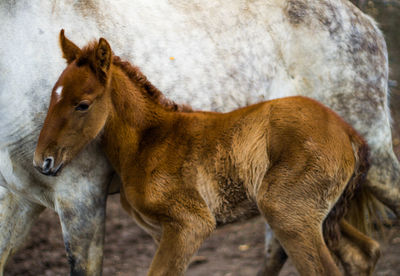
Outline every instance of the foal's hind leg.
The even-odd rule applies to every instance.
[[[341,274],[324,242],[321,230],[322,220],[316,220],[313,222],[304,222],[301,217],[291,218],[285,217],[289,209],[284,212],[278,210],[271,206],[266,205],[263,209],[264,209],[266,219],[271,225],[277,237],[287,253],[291,258],[294,264],[301,275],[341,275]],[[312,210],[304,210],[306,214]]]
[[[32,224],[44,209],[44,207],[28,201],[17,195],[12,193],[6,188],[0,187],[0,275],[3,275],[4,269],[7,261],[10,256],[12,256],[23,243],[30,230]],[[0,176],[0,182],[1,180],[1,174]]]
[[[342,220],[340,224],[342,235],[339,244],[334,248],[328,248],[334,252],[343,266],[346,275],[371,275],[379,258],[380,254],[379,244],[377,242],[360,232],[348,223]],[[257,276],[278,275],[285,262],[287,259],[287,255],[277,239],[274,236],[271,228],[266,223],[266,254],[262,268]]]
[[[306,182],[302,184],[296,172],[293,172],[293,176],[289,176],[286,169],[275,166],[268,173],[264,180],[263,184],[260,188],[257,195],[257,203],[260,210],[273,230],[276,236],[290,258],[301,275],[341,275],[340,271],[336,265],[324,241],[322,230],[322,225],[323,221],[330,210],[327,203],[322,199],[319,191],[314,190],[316,186],[311,183]],[[284,171],[285,177],[281,177]]]
[[[333,249],[339,258],[347,275],[371,275],[379,258],[380,254],[379,244],[375,241],[362,233],[345,221],[341,220],[340,225],[342,235],[338,245],[335,249]]]

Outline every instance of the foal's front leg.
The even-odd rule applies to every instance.
[[[151,276],[162,276],[172,275],[170,276],[184,275],[191,258],[197,251],[205,238],[210,234],[212,230],[201,222],[194,225],[187,225],[183,226],[175,223],[164,224],[162,237],[157,251],[150,268],[148,275]]]
[[[175,198],[179,198],[179,202],[169,209],[169,213],[171,220],[162,224],[162,235],[158,249],[150,267],[148,276],[164,276],[169,275],[174,276],[183,275],[192,257],[197,251],[205,238],[207,238],[214,229],[216,224],[213,216],[202,199],[193,197],[189,199],[186,193],[180,197],[176,194]]]

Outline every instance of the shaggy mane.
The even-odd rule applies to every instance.
[[[173,101],[166,98],[161,91],[154,86],[140,70],[137,66],[133,66],[127,61],[122,61],[120,57],[113,55],[113,65],[118,66],[130,79],[141,87],[146,93],[146,94],[150,99],[159,104],[168,110],[179,112],[193,112],[193,110],[190,106],[182,104],[177,104]],[[88,64],[95,73],[96,71],[94,67],[95,50],[98,44],[97,42],[92,42],[83,48],[80,55],[77,60],[77,66]]]

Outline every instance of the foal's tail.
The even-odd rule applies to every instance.
[[[383,206],[380,202],[375,199],[370,190],[365,188],[366,177],[370,166],[369,163],[369,147],[362,137],[356,133],[353,129],[350,129],[350,134],[349,134],[353,149],[355,160],[355,164],[354,171],[342,195],[324,222],[324,238],[330,248],[334,248],[340,237],[339,221],[345,217],[348,222],[364,233],[368,233],[371,225],[371,221],[377,217],[380,210],[382,210]]]
[[[373,223],[379,223],[386,218],[386,208],[372,193],[370,189],[366,188],[365,182],[369,181],[366,178],[369,168],[369,149],[365,141],[357,135],[358,140],[362,141],[361,147],[359,145],[357,152],[355,149],[356,162],[356,166],[353,177],[350,181],[359,182],[355,184],[357,186],[345,216],[346,220],[352,225],[365,234],[371,235]],[[354,141],[353,143],[353,149],[354,147]]]

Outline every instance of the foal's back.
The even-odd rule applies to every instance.
[[[356,154],[355,150],[364,142],[351,127],[332,111],[312,99],[301,97],[292,97],[264,102],[224,114],[212,113],[181,114],[183,134],[190,143],[191,150],[186,149],[190,158],[186,158],[183,166],[192,176],[188,182],[195,184],[219,223],[224,223],[253,215],[258,211],[255,203],[260,190],[275,189],[277,198],[282,189],[289,189],[296,185],[303,186],[304,193],[298,196],[305,198],[312,194],[323,200],[327,200],[327,205],[333,205],[338,197],[337,191],[344,189],[355,168]],[[282,187],[278,187],[264,179],[270,174],[277,175],[276,179],[281,179]],[[321,189],[325,190],[323,199],[318,194]],[[182,148],[184,144],[181,139],[178,148]]]

